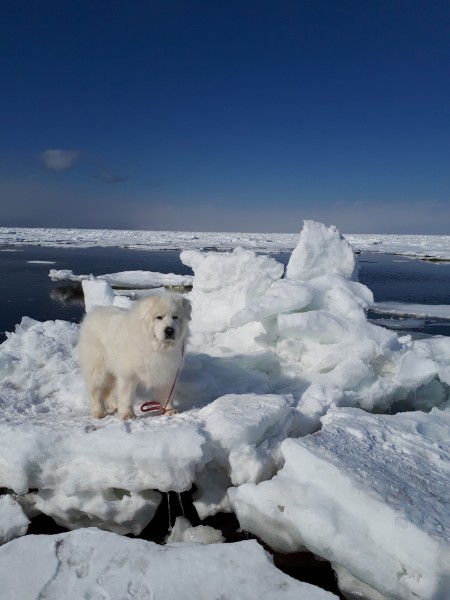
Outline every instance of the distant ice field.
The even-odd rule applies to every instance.
[[[147,250],[177,250],[193,248],[228,250],[240,246],[267,253],[274,252],[292,251],[298,240],[298,233],[259,233],[213,232],[161,231],[142,231],[87,229],[18,228],[10,227],[0,227],[0,247],[21,244],[60,247],[111,247],[115,246]],[[348,242],[358,251],[401,254],[414,257],[444,260],[450,260],[450,236],[438,235],[353,234],[343,234]]]
[[[79,275],[86,274],[100,275],[119,272],[140,270],[189,275],[193,272],[181,262],[178,250],[142,250],[138,251],[117,247],[87,247],[18,245],[0,249],[0,342],[5,339],[4,331],[12,331],[23,316],[29,316],[38,320],[59,319],[78,322],[84,313],[83,298],[79,287],[65,283],[51,281],[48,275],[51,269],[68,269]],[[376,302],[411,303],[417,305],[450,305],[450,262],[424,262],[413,258],[365,252],[359,256],[360,273],[358,278],[373,291]],[[383,326],[436,335],[450,335],[450,320],[419,314],[417,319],[407,318],[400,313],[377,311],[369,314],[370,318],[379,319]],[[286,265],[291,252],[274,253],[274,257]]]

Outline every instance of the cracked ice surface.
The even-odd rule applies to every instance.
[[[280,447],[286,463],[273,479],[259,484],[245,484],[233,492],[232,503],[242,527],[258,536],[278,551],[291,552],[306,548],[347,569],[360,580],[389,597],[411,600],[444,599],[450,596],[450,504],[448,495],[450,476],[450,413],[435,409],[430,413],[403,413],[392,416],[369,415],[357,409],[333,409],[323,418],[324,426],[318,433],[300,439],[284,441]]]
[[[186,358],[173,401],[181,413],[174,417],[147,417],[123,424],[113,416],[98,422],[90,416],[77,361],[78,326],[60,321],[40,323],[26,317],[0,347],[0,486],[20,495],[32,491],[33,507],[71,528],[93,525],[121,533],[139,533],[153,517],[163,490],[185,491],[196,485],[194,503],[201,517],[232,509],[229,499],[242,515],[239,501],[250,484],[261,490],[270,479],[295,484],[298,470],[292,469],[292,481],[282,477],[293,461],[286,450],[316,444],[322,418],[347,414],[348,406],[375,412],[403,409],[423,411],[439,405],[437,414],[448,415],[450,376],[450,339],[440,337],[417,341],[369,323],[364,312],[373,302],[371,291],[353,279],[357,269],[353,253],[336,230],[306,220],[285,278],[282,266],[273,259],[241,248],[225,253],[186,250],[180,257],[194,269],[192,328]],[[377,482],[378,501],[367,501],[379,463],[390,464],[395,416],[378,417],[356,410],[362,432],[378,426],[387,442],[375,444],[380,461],[367,463],[367,477],[359,477],[357,466],[371,449],[362,443],[350,462],[332,463],[333,445],[343,444],[346,436],[329,438],[328,460],[322,458],[323,472],[334,476],[325,480],[330,492],[342,481],[348,481],[348,490],[359,489],[342,520],[335,521],[336,511],[322,511],[316,523],[314,553],[327,558],[332,539],[346,540],[345,546],[334,545],[333,561],[378,590],[393,580],[399,562],[386,561],[369,582],[359,567],[360,558],[373,542],[381,556],[397,556],[402,563],[404,598],[415,598],[416,557],[403,551],[405,542],[392,540],[386,527],[376,534],[378,514],[398,514],[408,530],[418,532],[418,554],[438,547],[427,524],[432,518],[445,529],[444,517],[448,508],[442,493],[431,502],[422,485],[413,498],[424,525],[391,503],[391,488],[408,489],[418,481],[411,469],[392,468],[391,479]],[[414,435],[406,447],[432,481],[446,481],[448,458],[445,452],[440,463]],[[114,294],[103,287],[97,294],[96,285],[108,285],[103,281],[86,289],[88,298],[115,303]],[[298,525],[296,516],[279,524],[279,535],[287,540]],[[450,590],[444,571],[434,570],[427,577],[435,577],[435,590]],[[412,423],[425,428],[436,416],[417,412],[409,417]],[[316,486],[315,471],[300,463],[306,474],[305,491]],[[439,436],[443,445],[450,437],[450,425],[443,417]],[[321,257],[319,269],[312,269],[303,256]],[[438,546],[443,555],[449,550],[446,532]],[[355,518],[364,508],[364,526],[354,527]],[[430,600],[447,598],[430,592]],[[324,250],[331,244],[335,250],[331,255]],[[270,510],[278,510],[277,505],[268,500]],[[292,498],[294,509],[301,500]]]

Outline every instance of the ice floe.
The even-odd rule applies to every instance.
[[[355,250],[388,254],[395,254],[408,256],[414,258],[429,260],[438,260],[450,261],[450,236],[444,235],[407,235],[385,234],[346,234],[345,237]]]
[[[375,302],[371,308],[373,311],[385,314],[402,315],[414,316],[424,318],[422,317],[445,319],[450,319],[450,305],[429,305],[409,303],[391,302]]]
[[[104,599],[118,600],[128,598],[147,600],[163,598],[167,600],[210,600],[214,598],[235,598],[241,600],[253,600],[257,598],[292,600],[334,600],[336,596],[311,585],[296,581],[275,568],[267,553],[254,541],[246,541],[233,544],[174,544],[162,546],[143,540],[133,540],[114,534],[90,528],[74,532],[52,536],[32,536],[16,540],[0,548],[0,574],[2,600],[44,600],[69,598]]]
[[[160,273],[140,270],[136,271],[127,271],[101,275],[95,278],[92,274],[76,275],[70,270],[61,270],[51,269],[48,276],[55,281],[69,281],[76,282],[93,280],[106,281],[112,288],[141,289],[146,289],[166,287],[192,287],[193,277],[189,275],[179,275],[171,273]]]
[[[273,479],[257,484],[244,484],[232,492],[232,504],[243,528],[254,533],[275,549],[285,552],[294,552],[306,548],[343,567],[360,580],[389,597],[407,599],[444,599],[450,595],[450,514],[448,497],[450,469],[450,413],[434,409],[431,414],[409,413],[394,415],[370,415],[356,409],[332,409],[323,419],[323,428],[317,433],[300,439],[284,441],[281,446],[285,464]]]

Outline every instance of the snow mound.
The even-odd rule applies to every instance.
[[[355,258],[350,247],[335,229],[307,221],[301,233],[299,243],[291,258],[284,279],[281,265],[274,266],[271,258],[257,256],[253,251],[240,249],[230,253],[182,252],[181,260],[193,268],[195,275],[192,294],[193,312],[191,348],[198,350],[187,357],[184,379],[187,404],[194,397],[196,406],[202,406],[212,401],[222,393],[291,393],[295,399],[297,433],[304,435],[320,428],[320,419],[332,405],[353,406],[369,410],[385,411],[403,403],[406,408],[430,408],[446,400],[448,391],[440,378],[445,369],[443,361],[427,359],[409,338],[399,339],[396,333],[368,322],[365,311],[374,303],[372,293],[364,285],[348,279],[356,274]],[[313,267],[300,262],[301,251],[305,251],[311,260],[328,255],[331,246],[333,259],[321,260]],[[336,265],[346,266],[340,274]],[[308,280],[292,279],[291,274]],[[314,256],[308,253],[314,247]]]
[[[184,250],[180,256],[182,262],[193,269],[195,274],[193,291],[190,296],[193,304],[193,314],[192,318],[195,325],[194,331],[198,330],[203,331],[213,329],[217,331],[223,330],[229,327],[233,315],[239,310],[244,308],[252,299],[260,296],[270,287],[272,283],[280,278],[284,271],[283,265],[270,257],[257,255],[254,251],[238,247],[231,252],[224,253],[204,252],[193,250]]]
[[[305,220],[298,244],[292,254],[287,270],[287,277],[299,280],[309,280],[324,274],[337,274],[349,279],[357,277],[357,267],[353,250],[349,243],[341,236],[335,227],[327,227],[321,223]]]
[[[308,584],[296,581],[275,568],[267,553],[254,541],[246,541],[233,544],[187,544],[164,546],[141,540],[134,540],[91,528],[54,536],[31,536],[14,541],[0,549],[0,579],[2,583],[2,600],[38,600],[67,597],[69,589],[71,598],[83,598],[119,600],[126,598],[180,600],[210,600],[214,598],[237,598],[244,600],[258,598],[293,600],[336,600],[335,595]]]

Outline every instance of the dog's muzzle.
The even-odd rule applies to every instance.
[[[169,326],[164,329],[165,340],[174,340],[175,330],[173,327],[169,327]]]

